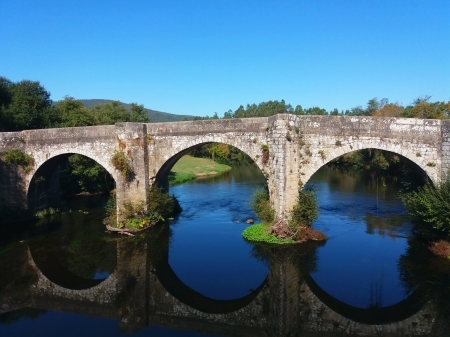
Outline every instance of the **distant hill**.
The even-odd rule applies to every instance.
[[[145,108],[147,115],[151,122],[171,122],[187,120],[194,120],[195,116],[187,115],[179,115],[163,112],[153,110]],[[78,101],[81,101],[85,107],[90,108],[102,104],[106,103],[113,102],[113,100],[101,99],[82,99]],[[130,104],[122,103],[120,104],[127,108],[130,108]]]

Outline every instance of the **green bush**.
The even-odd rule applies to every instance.
[[[317,219],[319,212],[318,213],[319,207],[318,209],[317,199],[314,190],[306,188],[305,190],[300,190],[299,193],[296,205],[294,207],[291,213],[291,219],[289,225],[290,227],[307,226],[309,227],[315,219]]]
[[[147,195],[149,203],[149,208],[150,212],[155,212],[162,216],[162,217],[166,219],[178,213],[182,210],[178,201],[175,196],[171,195],[165,190],[156,186],[152,186],[149,190]]]
[[[256,215],[263,223],[270,224],[274,221],[275,213],[270,203],[268,191],[264,188],[262,188],[257,190],[253,193],[252,198],[250,202],[250,205],[254,211]]]
[[[112,165],[118,170],[119,170],[124,178],[128,180],[133,176],[133,171],[129,160],[125,153],[122,151],[115,151],[114,155],[112,156],[111,161]]]
[[[450,180],[448,177],[439,184],[435,186],[428,182],[423,186],[414,191],[403,193],[400,194],[400,198],[406,207],[410,215],[421,223],[443,231],[448,235],[450,232]]]
[[[18,149],[14,149],[3,153],[3,159],[5,163],[9,165],[13,165],[22,167],[25,171],[29,171],[34,162],[33,158],[29,155]]]
[[[182,210],[176,197],[170,195],[164,189],[152,186],[150,189],[147,196],[149,201],[149,208],[146,210],[143,203],[139,203],[135,204],[131,203],[124,203],[123,207],[119,211],[125,220],[117,225],[116,204],[116,197],[114,193],[112,194],[105,207],[106,212],[106,216],[103,223],[108,225],[115,226],[119,228],[126,228],[137,229],[144,228],[173,216]]]

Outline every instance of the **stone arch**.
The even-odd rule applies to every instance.
[[[94,161],[103,167],[112,177],[116,184],[119,180],[118,173],[109,161],[104,158],[99,158],[86,151],[71,149],[58,149],[60,150],[50,152],[52,153],[41,156],[35,159],[34,169],[27,175],[26,184],[26,195],[28,208],[32,205],[37,202],[32,200],[31,190],[36,187],[36,182],[35,180],[39,173],[43,174],[48,182],[43,188],[46,192],[50,189],[57,186],[51,186],[52,182],[52,178],[55,179],[54,174],[56,173],[57,167],[61,164],[63,160],[74,154],[78,154],[88,158]],[[49,199],[50,203],[59,197],[50,194]]]
[[[301,177],[303,182],[304,183],[308,182],[312,175],[316,172],[323,166],[334,159],[346,154],[360,150],[367,149],[376,149],[394,153],[409,160],[419,168],[434,182],[438,181],[440,179],[439,168],[441,163],[440,162],[433,166],[428,166],[423,157],[419,157],[414,153],[407,149],[404,151],[400,145],[393,145],[388,142],[381,142],[374,140],[368,140],[368,141],[356,143],[356,146],[349,145],[335,146],[333,149],[328,151],[324,149],[326,157],[324,160],[319,153],[314,153],[310,163],[303,170],[304,175]]]
[[[254,162],[262,173],[265,175],[265,167],[263,167],[258,159],[259,154],[255,153],[255,151],[250,148],[246,148],[236,141],[228,141],[228,137],[220,137],[224,135],[211,135],[208,137],[203,137],[200,141],[198,137],[194,137],[185,143],[185,148],[172,147],[165,156],[165,161],[157,168],[155,168],[156,173],[154,177],[154,182],[159,186],[167,188],[167,179],[168,174],[177,161],[184,155],[196,148],[206,144],[217,143],[225,144],[236,148],[250,157]],[[212,138],[210,140],[204,138]]]

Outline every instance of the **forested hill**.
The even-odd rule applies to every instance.
[[[163,112],[153,110],[144,108],[147,113],[147,116],[151,122],[170,122],[188,120],[194,120],[195,116],[185,115],[179,115]],[[90,108],[101,104],[113,102],[113,100],[101,99],[82,99],[78,101],[81,101],[85,107]],[[121,103],[121,105],[130,110],[131,104]]]

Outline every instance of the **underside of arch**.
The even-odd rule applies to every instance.
[[[83,156],[92,160],[103,167],[111,176],[116,182],[117,180],[113,172],[94,158],[83,153],[71,152],[58,154],[48,159],[39,165],[28,182],[26,192],[28,209],[35,209],[46,208],[44,207],[59,205],[60,199],[59,191],[60,187],[59,180],[59,172],[62,166],[66,164],[70,156],[76,154]]]
[[[331,155],[327,155],[326,160],[322,160],[321,162],[317,162],[310,168],[305,176],[306,180],[305,183],[321,168],[326,165],[333,160],[340,157],[360,150],[364,150],[373,149],[393,153],[407,160],[414,168],[419,170],[423,173],[432,181],[437,181],[435,167],[425,165],[417,159],[418,157],[415,158],[398,152],[391,149],[386,149],[381,147],[369,146],[362,146],[354,150],[350,148],[345,149],[340,152],[334,152],[333,151]]]
[[[212,141],[210,142],[204,142],[193,145],[187,148],[182,150],[175,154],[167,160],[164,163],[160,168],[156,174],[154,178],[154,184],[159,187],[168,188],[168,177],[171,170],[176,163],[179,159],[193,150],[201,146],[214,143],[224,144],[229,146],[233,146],[250,157],[262,172],[261,168],[254,157],[250,154],[238,147],[233,144],[222,142],[216,142]]]

